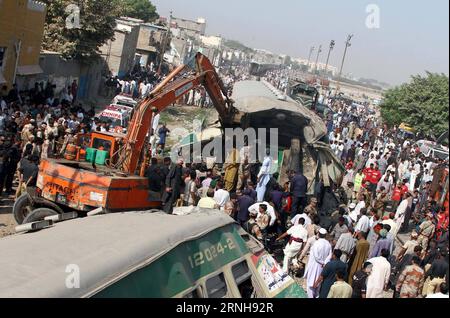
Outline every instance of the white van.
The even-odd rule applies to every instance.
[[[102,121],[111,121],[111,128],[116,129],[121,129],[123,133],[125,131],[132,116],[133,108],[127,106],[117,105],[110,105],[101,112],[96,116]]]
[[[133,98],[123,95],[118,95],[112,100],[111,104],[114,105],[120,105],[130,107],[133,109],[138,104]]]

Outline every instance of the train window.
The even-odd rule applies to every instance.
[[[227,292],[227,287],[223,272],[218,275],[210,278],[206,281],[206,290],[209,298],[222,298],[226,296]]]
[[[191,299],[197,298],[201,298],[199,294],[199,292],[197,288],[193,289],[193,290],[189,292],[184,295],[183,294],[183,298],[193,298]]]
[[[237,285],[242,298],[251,298],[254,290],[251,279],[251,273],[249,269],[248,265],[246,261],[237,264],[233,266],[232,267],[232,273]]]

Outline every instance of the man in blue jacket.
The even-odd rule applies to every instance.
[[[308,181],[306,177],[298,171],[295,171],[295,173],[291,172],[291,180],[290,178],[291,185],[290,190],[292,197],[292,202],[291,219],[295,217],[295,215],[299,213],[299,210],[303,211],[307,204],[307,194],[306,196],[307,191]]]

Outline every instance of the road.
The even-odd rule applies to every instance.
[[[8,196],[4,194],[0,199],[0,238],[9,235],[13,234],[15,231],[14,229],[17,224],[16,223],[12,215],[12,208],[14,201],[14,195]]]

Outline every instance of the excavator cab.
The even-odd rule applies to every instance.
[[[108,132],[93,132],[91,135],[89,148],[96,151],[96,153],[102,152],[108,161],[113,164],[117,161],[117,155],[119,151],[120,146],[125,135],[124,134]]]

